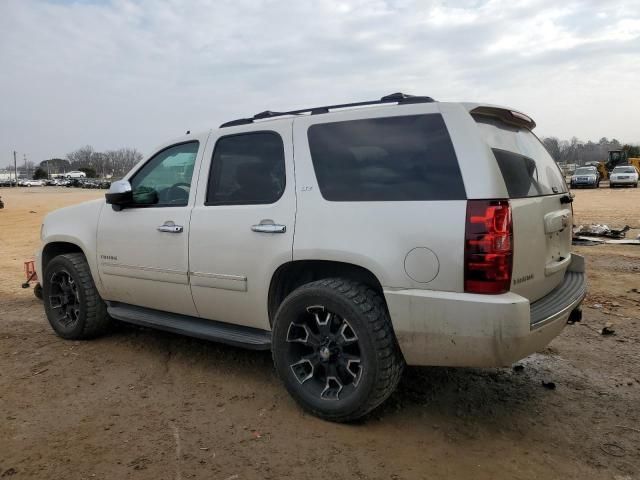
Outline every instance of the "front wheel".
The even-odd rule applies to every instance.
[[[106,306],[97,291],[87,261],[82,253],[70,253],[57,256],[47,264],[42,285],[45,310],[49,322],[55,332],[61,337],[67,339],[83,339],[95,337],[105,332],[110,325],[111,320],[107,313]]]
[[[384,302],[380,294],[363,284],[342,278],[333,278],[316,281],[299,287],[286,298],[276,313],[272,339],[273,357],[276,371],[289,392],[304,409],[326,420],[344,422],[358,419],[381,404],[395,390],[404,367],[404,360],[398,346]]]

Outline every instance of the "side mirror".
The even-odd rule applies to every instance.
[[[105,194],[106,202],[107,204],[111,204],[116,210],[120,210],[125,205],[132,203],[133,199],[132,187],[127,180],[120,180],[110,184],[109,191]]]

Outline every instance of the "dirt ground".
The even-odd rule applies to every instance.
[[[104,191],[36,187],[0,190],[6,208],[0,211],[0,478],[85,479],[316,479],[368,478],[375,479],[462,478],[487,479],[605,479],[626,480],[640,477],[640,246],[594,246],[575,249],[588,259],[590,289],[582,322],[568,327],[548,348],[520,362],[524,369],[474,369],[408,368],[397,392],[380,408],[355,425],[335,425],[302,413],[275,378],[269,354],[242,350],[150,330],[124,326],[105,338],[87,342],[64,341],[54,335],[32,290],[21,290],[23,260],[31,256],[38,242],[40,222],[48,210],[102,196]],[[610,190],[577,190],[574,205],[577,223],[595,222],[618,226],[633,225],[632,238],[640,234],[640,189]],[[610,321],[616,334],[603,336],[599,330]],[[544,388],[542,382],[554,382],[556,389]]]

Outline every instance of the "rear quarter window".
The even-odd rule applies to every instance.
[[[491,118],[477,116],[475,119],[484,139],[493,152],[502,175],[510,198],[523,198],[550,195],[567,192],[567,188],[561,171],[540,140],[528,129],[509,126]]]
[[[326,123],[313,125],[308,130],[308,139],[313,165],[321,193],[327,201],[412,201],[465,199],[466,195],[457,159],[446,127],[440,114],[424,114]]]

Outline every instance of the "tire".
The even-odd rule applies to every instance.
[[[43,299],[42,287],[40,283],[38,283],[34,286],[34,290],[33,290],[35,297],[41,300]]]
[[[380,294],[363,284],[343,278],[331,278],[308,283],[293,291],[283,302],[276,313],[272,337],[272,351],[276,371],[288,391],[303,409],[323,419],[338,422],[353,421],[363,416],[384,402],[396,388],[404,367],[404,361],[396,340],[384,301]]]
[[[97,292],[88,264],[83,254],[79,253],[70,253],[57,256],[47,264],[42,284],[45,310],[49,322],[54,331],[62,338],[75,340],[93,338],[105,333],[111,324],[111,320],[107,313],[106,305]]]

